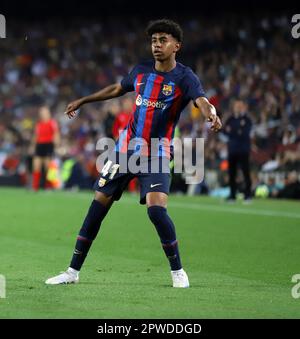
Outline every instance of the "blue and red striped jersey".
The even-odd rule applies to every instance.
[[[121,85],[125,92],[135,91],[135,101],[134,110],[130,120],[126,128],[120,136],[115,149],[120,152],[126,152],[130,141],[134,139],[143,139],[150,145],[151,138],[172,141],[176,125],[182,111],[191,100],[195,101],[198,97],[205,96],[203,88],[199,79],[193,71],[188,67],[178,62],[175,68],[169,72],[161,72],[156,70],[154,60],[150,60],[139,64],[126,76],[121,80]],[[167,156],[171,149],[165,149],[164,152]]]

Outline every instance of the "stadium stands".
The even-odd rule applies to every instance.
[[[123,100],[86,105],[74,121],[70,121],[63,116],[66,104],[74,99],[98,90],[108,84],[119,81],[134,64],[142,59],[151,57],[147,39],[143,33],[144,21],[136,19],[126,21],[115,18],[91,20],[74,18],[67,24],[60,19],[30,24],[26,22],[10,23],[10,30],[14,37],[0,44],[0,173],[1,182],[14,182],[26,185],[30,178],[30,143],[39,103],[48,103],[54,116],[59,123],[62,137],[60,146],[57,150],[57,155],[61,162],[71,158],[80,163],[89,183],[97,175],[94,165],[98,154],[95,150],[96,141],[109,133],[107,127],[122,108]],[[299,43],[290,36],[290,18],[285,15],[269,17],[258,15],[256,20],[227,15],[223,18],[185,17],[180,20],[185,33],[184,45],[178,60],[192,67],[201,78],[208,97],[225,121],[230,112],[232,99],[239,96],[248,102],[250,114],[255,125],[252,135],[252,166],[253,188],[262,183],[268,184],[274,179],[278,185],[284,185],[291,172],[296,173],[296,182],[300,172],[300,58]],[[200,113],[190,105],[183,113],[179,124],[180,136],[205,137],[205,164],[209,189],[224,187],[228,185],[226,139],[224,135],[209,133],[208,124],[196,122]],[[28,37],[27,41],[23,39],[24,32]],[[15,179],[7,180],[11,176]]]

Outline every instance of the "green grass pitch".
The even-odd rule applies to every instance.
[[[101,227],[100,233],[95,241],[80,275],[81,281],[76,285],[47,286],[44,279],[57,274],[68,266],[77,234],[94,193],[48,192],[34,193],[19,189],[2,189],[0,191],[0,273],[6,277],[6,298],[0,299],[0,318],[209,318],[300,318],[300,299],[292,299],[292,275],[300,273],[300,202],[278,201],[255,201],[247,207],[240,202],[234,205],[227,205],[216,199],[200,197],[170,196],[168,211],[176,225],[183,265],[189,276],[191,288],[187,289],[172,289],[169,267],[154,228],[147,217],[146,208],[138,204],[138,196],[124,194],[121,200],[115,204]]]

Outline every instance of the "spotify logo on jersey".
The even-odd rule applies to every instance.
[[[160,101],[156,101],[145,99],[144,100],[140,94],[139,94],[136,99],[136,105],[139,106],[143,105],[143,106],[155,108],[161,109],[165,109],[167,105],[167,104],[163,103],[165,102]]]
[[[136,105],[139,106],[142,104],[142,98],[140,94],[139,94],[136,99]]]

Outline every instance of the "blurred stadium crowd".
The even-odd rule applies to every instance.
[[[89,104],[83,107],[75,120],[71,121],[62,115],[68,102],[96,91],[109,84],[120,81],[134,64],[145,58],[151,58],[149,41],[144,34],[145,21],[135,18],[124,20],[118,18],[92,19],[75,18],[70,21],[20,22],[10,23],[10,39],[2,39],[0,47],[0,184],[30,185],[32,149],[31,142],[39,105],[47,103],[60,128],[60,141],[56,148],[57,168],[60,179],[66,187],[90,188],[98,174],[95,165],[98,154],[94,146],[100,137],[116,135],[118,127],[130,112],[133,102],[132,95],[102,103]],[[177,59],[192,68],[200,76],[208,97],[225,121],[232,112],[232,100],[238,97],[244,99],[248,104],[250,116],[253,122],[251,160],[252,189],[266,187],[256,195],[277,197],[300,198],[299,180],[300,166],[300,55],[299,42],[292,40],[290,18],[284,15],[271,17],[259,16],[254,20],[236,15],[228,15],[223,17],[179,18],[185,34],[183,47]],[[221,133],[217,134],[210,133],[207,123],[198,117],[202,114],[191,103],[182,114],[177,133],[182,137],[205,137],[205,181],[196,187],[187,187],[181,174],[174,176],[172,190],[192,194],[211,192],[216,195],[226,195],[228,184],[228,171],[226,136]],[[78,170],[78,181],[67,184],[72,168]],[[242,192],[243,181],[241,176],[239,185]]]

